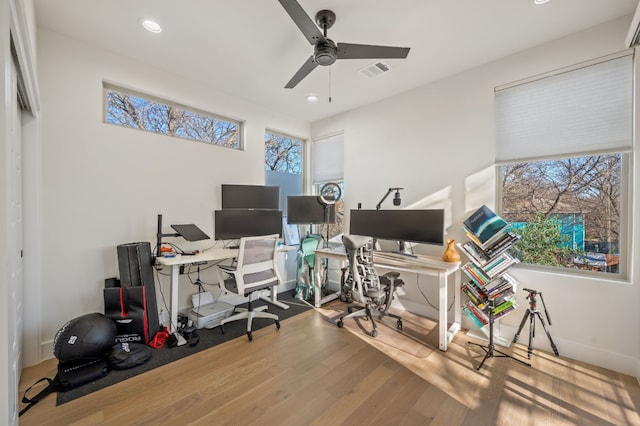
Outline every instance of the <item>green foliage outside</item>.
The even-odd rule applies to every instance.
[[[518,229],[513,229],[512,232],[521,236],[520,240],[512,247],[513,254],[517,257],[524,263],[555,266],[564,266],[572,260],[570,260],[575,253],[570,249],[566,247],[566,243],[569,237],[561,233],[559,220],[552,218],[548,218],[538,212],[531,220],[529,220],[526,226]]]

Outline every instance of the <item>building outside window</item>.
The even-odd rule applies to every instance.
[[[235,149],[241,149],[242,125],[240,121],[218,116],[147,95],[124,89],[105,83],[104,87],[105,115],[104,119],[106,123],[180,138]]]
[[[598,275],[627,279],[629,267],[629,238],[630,157],[633,146],[633,52],[625,51],[496,89],[496,162],[499,166],[498,181],[498,207],[504,219],[512,223],[513,232],[522,235],[515,247],[516,255],[523,263]]]

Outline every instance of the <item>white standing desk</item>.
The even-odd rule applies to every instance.
[[[178,255],[174,257],[157,257],[156,262],[161,265],[171,267],[171,276],[170,311],[170,318],[169,331],[172,333],[176,331],[178,308],[178,294],[179,284],[180,266],[201,262],[218,261],[238,257],[239,249],[229,249],[213,248],[197,254],[185,256],[183,255]]]
[[[202,262],[220,261],[226,259],[237,258],[239,253],[239,249],[212,248],[195,255],[178,255],[174,257],[161,257],[155,258],[158,264],[171,267],[171,276],[170,311],[170,332],[174,333],[177,322],[178,304],[178,297],[180,266]],[[289,306],[277,300],[277,286],[272,286],[270,297],[262,296],[260,298],[283,309],[288,309]],[[285,246],[276,248],[278,252],[285,252],[295,250],[295,247]]]
[[[448,345],[461,327],[460,282],[460,262],[445,262],[438,258],[432,256],[418,255],[415,258],[398,254],[382,252],[374,252],[374,266],[391,270],[434,276],[438,278],[439,288],[439,349],[443,351],[447,350]],[[339,292],[320,298],[321,284],[320,280],[321,274],[319,270],[322,266],[320,258],[336,259],[347,262],[346,252],[342,246],[338,248],[323,248],[316,250],[315,266],[316,270],[315,293],[315,306],[319,308],[321,304],[339,297]],[[449,282],[448,277],[454,274],[454,321],[448,328],[448,294]]]

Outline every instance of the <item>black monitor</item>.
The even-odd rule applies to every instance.
[[[270,209],[279,210],[279,186],[250,185],[228,184],[221,184],[222,205],[222,209]]]
[[[318,196],[288,196],[287,201],[287,224],[323,224],[327,223],[326,213],[329,217],[329,223],[335,223],[335,204],[328,205],[325,211],[325,204],[321,202]]]
[[[350,210],[350,234],[369,236],[378,239],[393,240],[403,242],[412,242],[426,244],[444,245],[444,209],[400,209],[398,210]]]
[[[215,210],[214,215],[215,240],[233,240],[245,237],[276,234],[282,235],[282,211],[278,210],[264,209],[229,209],[225,210]]]

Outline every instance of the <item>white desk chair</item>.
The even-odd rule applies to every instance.
[[[265,312],[268,306],[261,306],[255,309],[252,308],[252,296],[254,292],[270,288],[281,282],[276,266],[276,246],[278,238],[277,234],[262,236],[240,238],[239,252],[236,267],[216,265],[220,285],[224,285],[226,290],[236,294],[248,297],[248,309],[236,308],[233,315],[223,320],[219,326],[224,334],[224,324],[241,319],[247,319],[247,334],[249,341],[252,341],[252,318],[265,318],[275,320],[276,328],[280,329],[279,319],[277,315]]]

